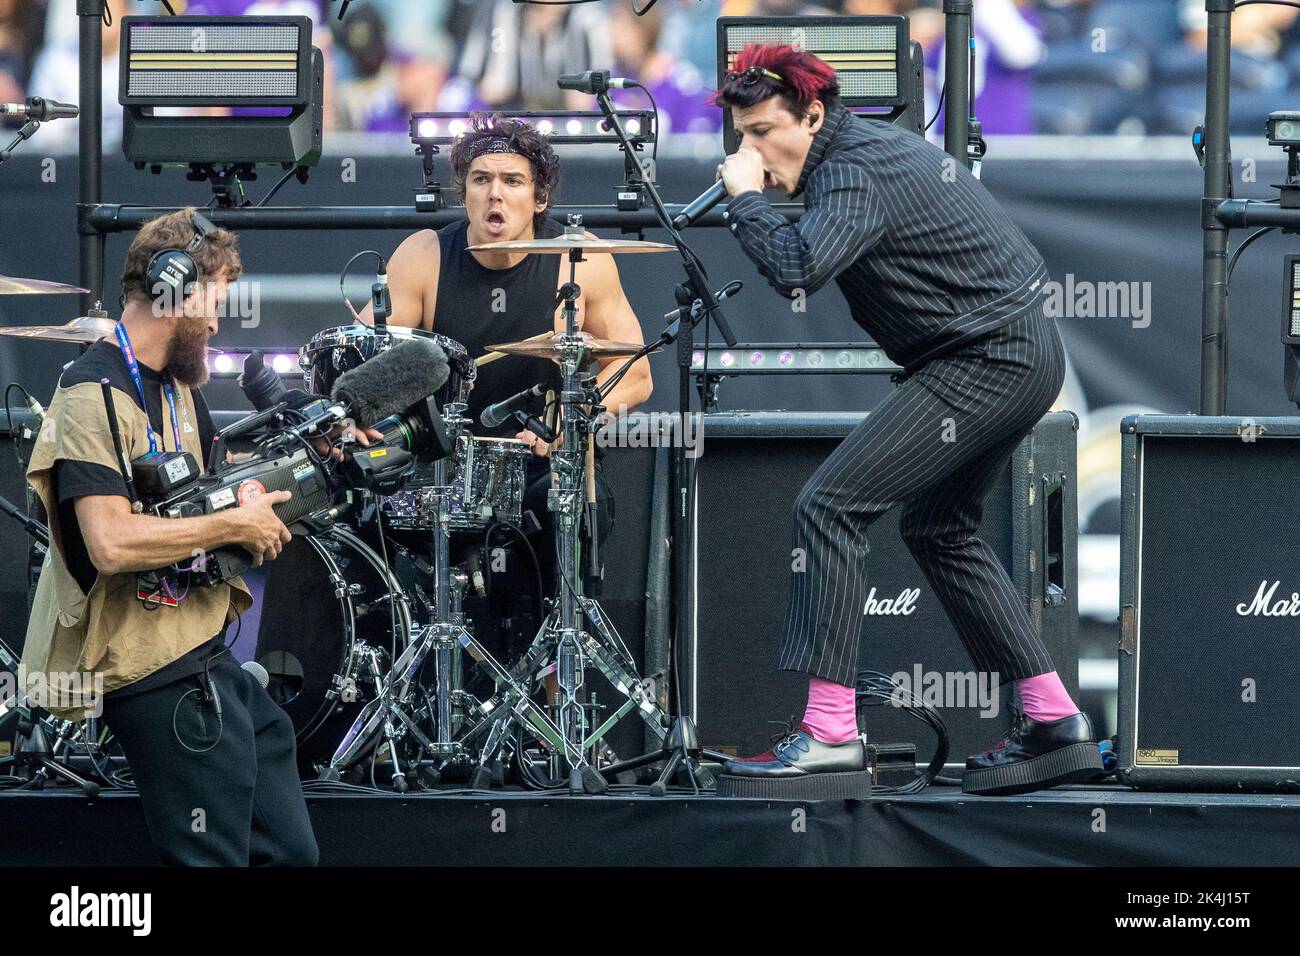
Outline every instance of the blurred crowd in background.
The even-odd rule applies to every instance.
[[[722,117],[708,102],[717,83],[715,19],[724,15],[906,14],[926,52],[927,116],[933,115],[942,81],[944,23],[940,0],[658,0],[644,16],[634,15],[631,0],[606,0],[569,6],[520,4],[509,0],[354,0],[340,23],[336,4],[318,0],[170,0],[177,14],[292,14],[312,17],[327,69],[326,131],[404,133],[411,111],[434,110],[593,108],[590,97],[558,90],[556,76],[600,67],[641,80],[658,100],[664,141],[679,133],[717,133]],[[1203,117],[1205,23],[1204,0],[975,0],[977,42],[976,111],[987,134],[1187,134]],[[76,0],[0,0],[0,101],[13,102],[34,94],[72,103],[78,101]],[[1252,4],[1233,16],[1233,132],[1261,134],[1267,112],[1289,107],[1300,86],[1300,10]],[[166,12],[157,0],[106,0],[112,23],[104,27],[105,133],[110,145],[121,128],[116,84],[120,16]],[[75,124],[59,121],[41,132],[44,148],[75,145]],[[638,91],[619,91],[619,104],[642,109],[647,103]]]

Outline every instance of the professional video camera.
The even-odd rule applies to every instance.
[[[144,510],[164,518],[195,517],[246,504],[263,494],[279,490],[291,491],[291,498],[273,509],[292,533],[311,534],[326,530],[344,510],[344,492],[363,489],[387,496],[401,489],[419,463],[437,461],[452,450],[434,394],[449,377],[445,352],[432,342],[413,340],[397,346],[339,377],[328,398],[298,390],[244,388],[259,411],[221,431],[214,439],[207,475],[203,474],[191,454],[184,452],[152,452],[132,461],[129,478]],[[240,546],[224,546],[198,557],[190,567],[155,572],[160,580],[175,573],[189,573],[189,586],[211,586],[236,576],[251,565],[251,556]],[[384,439],[363,447],[350,439],[350,427],[373,427]],[[253,448],[237,460],[226,460],[231,441]],[[260,365],[260,355],[245,375],[256,384],[260,374],[275,375]]]

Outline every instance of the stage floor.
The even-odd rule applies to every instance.
[[[659,799],[636,793],[583,797],[517,792],[400,795],[309,793],[308,802],[325,866],[429,865],[470,866],[854,865],[859,866],[1078,865],[1155,866],[1297,866],[1300,861],[1300,795],[1149,793],[1118,787],[1067,787],[1019,797],[970,798],[951,786],[936,786],[918,795],[879,797],[870,801],[809,802],[732,799],[671,793]],[[156,864],[137,796],[108,790],[93,802],[72,793],[0,793],[0,861],[3,865],[132,866]]]

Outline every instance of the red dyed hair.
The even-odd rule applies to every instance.
[[[839,85],[833,68],[813,54],[788,45],[748,44],[736,57],[731,71],[741,73],[752,67],[768,70],[780,76],[781,82],[764,74],[756,83],[746,85],[738,78],[725,80],[722,87],[714,95],[713,104],[720,107],[748,107],[774,96],[782,96],[788,109],[798,117],[806,116],[809,104],[819,99],[830,109],[838,103]]]

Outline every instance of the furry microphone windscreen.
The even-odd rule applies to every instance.
[[[450,371],[447,356],[442,348],[427,339],[410,339],[399,344],[340,376],[330,393],[333,401],[347,406],[352,417],[361,425],[367,427],[391,415],[402,412],[436,392],[449,379]]]

